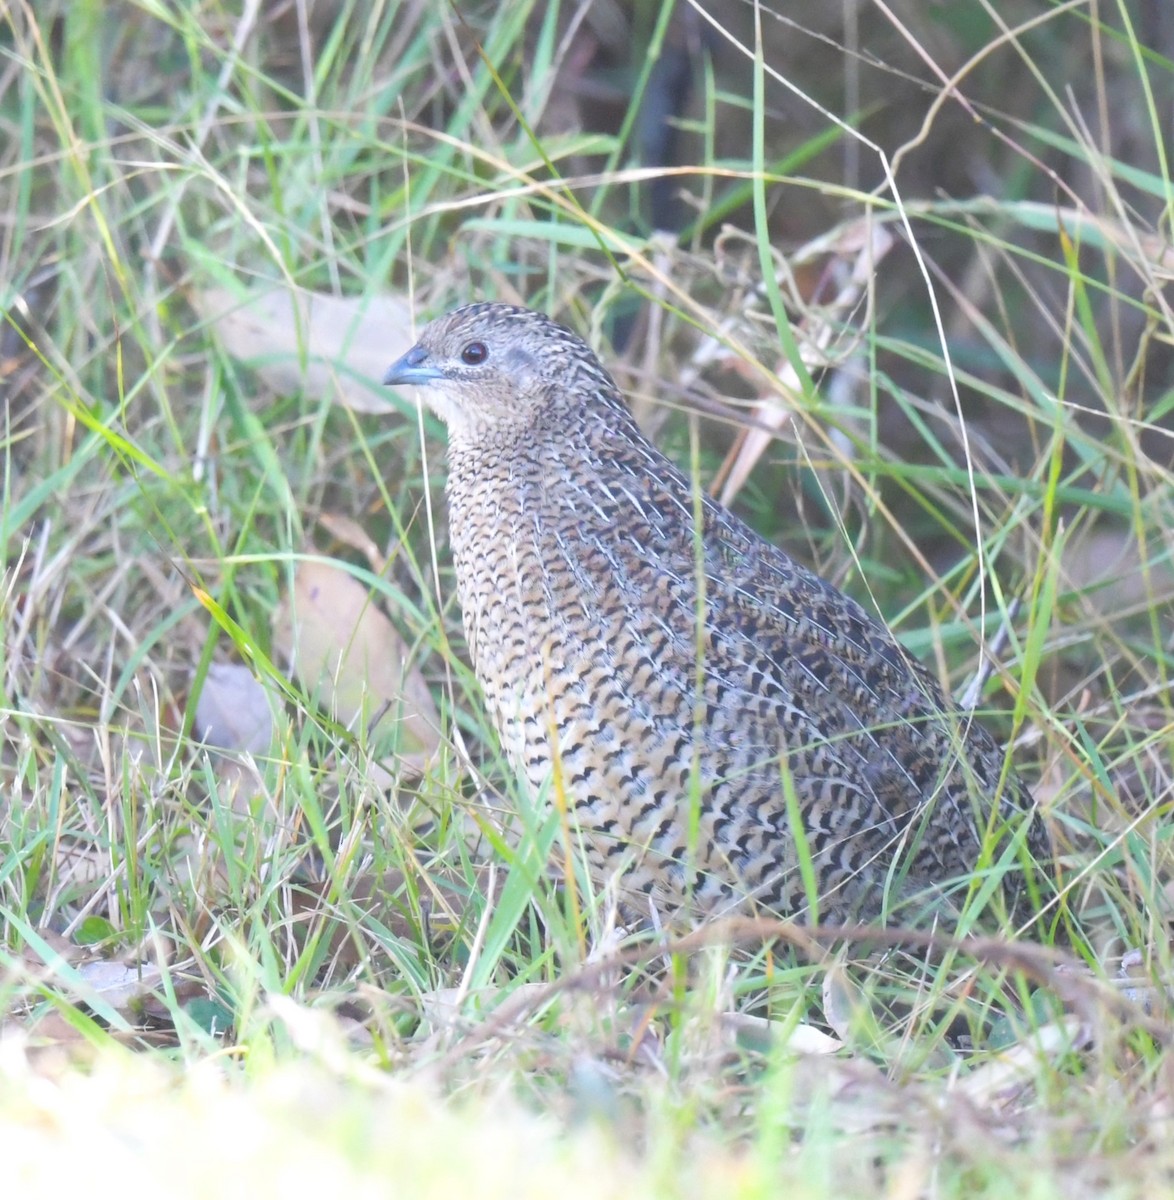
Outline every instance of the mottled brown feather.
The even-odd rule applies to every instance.
[[[755,907],[808,919],[812,909],[800,865],[806,843],[823,920],[917,919],[955,905],[988,842],[1022,862],[1020,841],[1036,859],[1046,857],[1047,841],[1027,791],[985,729],[953,707],[933,677],[851,599],[762,539],[698,488],[640,433],[611,377],[581,338],[541,314],[505,305],[479,304],[456,310],[425,327],[414,350],[389,372],[388,382],[429,382],[428,401],[449,426],[449,525],[464,626],[472,660],[507,755],[538,795],[557,769],[597,883],[616,876],[637,909],[708,914]],[[1023,882],[1014,868],[1001,891],[1013,904]]]

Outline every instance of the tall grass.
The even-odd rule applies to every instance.
[[[0,526],[1,999],[11,1028],[81,1060],[116,1043],[164,1045],[188,1072],[224,1062],[225,1088],[260,1088],[304,1060],[383,1112],[381,1067],[415,1071],[477,1106],[504,1091],[557,1119],[556,1132],[511,1109],[499,1136],[553,1146],[584,1125],[602,1163],[636,1162],[644,1190],[803,1188],[949,1194],[1147,1191],[1170,1165],[1165,1143],[1168,818],[1171,801],[1171,316],[1169,305],[1173,43],[1158,5],[978,5],[806,14],[742,7],[389,4],[176,6],[88,3],[0,9],[0,392],[4,400]],[[777,431],[733,502],[759,529],[881,612],[904,642],[958,692],[980,675],[979,711],[1009,744],[1056,836],[1065,901],[1036,932],[1078,931],[1074,947],[892,949],[850,969],[826,943],[671,943],[618,930],[610,896],[558,887],[547,862],[580,869],[549,806],[531,803],[501,757],[464,655],[442,514],[443,430],[427,413],[347,411],[322,389],[271,384],[274,357],[308,379],[316,330],[297,321],[292,356],[263,330],[250,363],[226,351],[223,322],[235,301],[274,283],[354,298],[357,313],[328,364],[340,378],[358,350],[364,306],[398,302],[405,326],[474,295],[523,300],[577,326],[602,352],[663,446],[686,462],[695,428],[703,481],[715,478],[742,425]],[[273,621],[306,558],[337,561],[389,616],[440,711],[439,748],[422,776],[403,766],[398,739],[340,719],[284,663]],[[691,46],[694,77],[674,175],[687,216],[677,234],[652,236],[640,139],[658,47]],[[194,737],[196,705],[214,662],[249,666],[269,697],[274,740],[232,769]],[[863,239],[883,227],[893,247],[852,285]],[[192,1076],[179,1088],[197,1129],[208,1119]],[[36,1079],[23,1059],[12,1095],[33,1095]],[[819,1057],[798,1050],[834,1033],[842,1047]]]

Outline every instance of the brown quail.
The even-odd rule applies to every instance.
[[[886,919],[908,923],[958,908],[970,885],[993,897],[996,915],[1023,893],[1023,869],[1047,853],[1046,837],[1026,789],[987,732],[952,706],[933,677],[854,601],[768,543],[698,488],[641,434],[608,372],[581,338],[537,311],[483,302],[458,309],[424,327],[417,344],[386,373],[387,385],[426,385],[428,403],[447,424],[449,436],[449,527],[468,648],[506,753],[536,793],[566,798],[596,884],[617,875],[626,900],[645,915],[764,910],[805,920]]]

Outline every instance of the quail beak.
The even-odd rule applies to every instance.
[[[416,345],[395,362],[388,370],[382,380],[384,385],[400,386],[433,384],[444,378],[444,372],[440,368],[428,364],[428,351],[420,345]]]

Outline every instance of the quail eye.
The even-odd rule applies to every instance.
[[[489,352],[485,344],[479,341],[475,341],[466,345],[461,352],[461,360],[468,365],[477,365],[484,362],[488,358]]]

